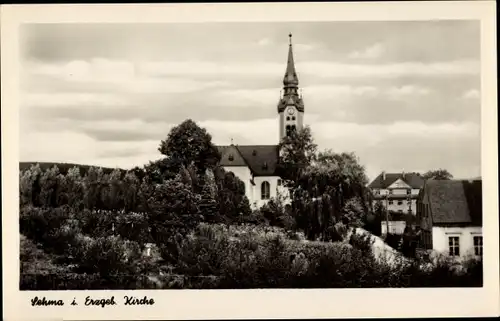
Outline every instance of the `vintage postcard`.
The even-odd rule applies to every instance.
[[[304,3],[125,5],[76,5],[2,6],[2,204],[5,319],[160,319],[481,316],[499,314],[497,119],[495,5],[490,1],[452,2]]]

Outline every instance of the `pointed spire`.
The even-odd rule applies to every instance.
[[[293,57],[292,36],[291,32],[289,35],[289,46],[288,57],[287,66],[285,74],[283,81],[285,88],[288,87],[298,87],[298,78],[295,69],[294,61]]]

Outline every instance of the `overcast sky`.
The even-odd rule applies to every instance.
[[[277,105],[286,64],[288,33],[292,31],[296,66],[305,104],[305,123],[310,125],[320,149],[330,148],[337,152],[354,151],[372,179],[381,171],[425,171],[429,169],[446,168],[457,178],[480,176],[480,52],[479,23],[474,21],[434,21],[430,22],[355,22],[182,24],[128,25],[66,24],[26,25],[21,30],[21,49],[22,55],[20,125],[20,160],[69,162],[127,168],[144,164],[161,156],[157,150],[160,141],[166,137],[171,127],[190,117],[211,133],[215,144],[229,144],[232,137],[236,144],[276,144],[278,139]]]

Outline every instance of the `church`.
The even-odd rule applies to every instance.
[[[279,159],[279,145],[236,145],[232,144],[228,146],[217,146],[221,156],[220,165],[224,167],[226,171],[231,171],[240,179],[245,183],[245,193],[249,200],[252,208],[258,208],[267,203],[270,199],[279,195],[288,198],[288,190],[282,185],[282,181],[277,172],[277,167]],[[299,93],[299,82],[295,68],[292,43],[292,34],[289,35],[290,41],[288,51],[288,56],[285,74],[283,80],[283,89],[282,94],[277,105],[277,115],[279,130],[278,142],[284,137],[289,135],[295,130],[301,130],[303,126],[304,106],[302,97]]]

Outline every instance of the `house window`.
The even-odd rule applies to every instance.
[[[389,205],[393,205],[393,201],[391,200],[389,200],[388,203]]]
[[[411,189],[408,189],[407,191],[407,195],[411,195]]]
[[[270,199],[270,186],[269,182],[265,181],[261,183],[261,199],[266,200],[266,199]]]
[[[389,194],[393,194],[393,190],[389,190]]]
[[[277,180],[277,185],[280,186],[282,185],[282,180],[280,179]]]
[[[474,254],[477,256],[482,256],[483,254],[483,237],[481,236],[475,236],[473,237],[474,249]]]
[[[449,237],[449,255],[452,256],[458,256],[460,255],[459,244],[459,237],[455,236],[451,237]]]
[[[403,201],[398,201],[398,205],[402,205],[403,203]]]
[[[376,195],[380,195],[380,190],[376,189],[374,191],[375,196]]]

